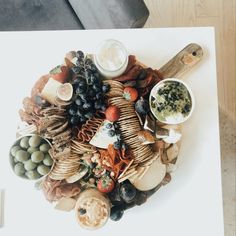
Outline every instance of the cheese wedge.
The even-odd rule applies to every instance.
[[[107,120],[104,120],[100,127],[92,139],[91,138],[90,144],[96,147],[100,148],[107,149],[109,144],[113,144],[117,139],[116,135],[115,135],[112,137],[111,138],[108,134],[109,129],[106,128],[106,125],[111,122]]]
[[[63,84],[57,81],[52,78],[49,78],[49,79],[42,91],[41,94],[42,97],[51,104],[56,104],[56,103],[57,92],[58,88]]]

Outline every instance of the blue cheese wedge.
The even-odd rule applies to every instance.
[[[112,144],[117,141],[117,138],[115,134],[113,137],[110,137],[108,134],[109,129],[107,128],[106,127],[107,124],[112,122],[105,120],[104,120],[100,127],[89,143],[94,146],[100,148],[107,149],[109,144]]]

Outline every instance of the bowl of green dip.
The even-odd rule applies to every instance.
[[[149,100],[150,109],[155,118],[162,123],[167,124],[179,124],[185,122],[191,116],[195,106],[195,102],[192,91],[187,84],[180,80],[175,78],[169,78],[161,81],[153,87],[150,93]]]

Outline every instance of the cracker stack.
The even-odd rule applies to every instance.
[[[133,152],[134,158],[132,162],[126,169],[119,177],[119,183],[131,177],[137,177],[139,178],[143,176],[153,161],[158,158],[158,154],[154,153],[149,145],[141,145],[141,144],[138,138],[137,133],[142,130],[139,120],[136,114],[133,102],[125,100],[123,97],[123,92],[124,88],[123,84],[117,81],[110,80],[106,80],[105,83],[107,83],[111,86],[110,91],[107,95],[108,97],[109,104],[119,107],[120,111],[120,117],[117,123],[118,123],[124,140],[129,146]]]

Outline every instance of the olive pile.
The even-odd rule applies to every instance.
[[[10,160],[14,171],[16,175],[20,176],[25,178],[34,180],[39,178],[48,174],[53,164],[53,160],[52,159],[48,152],[51,146],[43,139],[40,136],[35,135],[23,137],[15,143],[11,149],[10,154]]]

